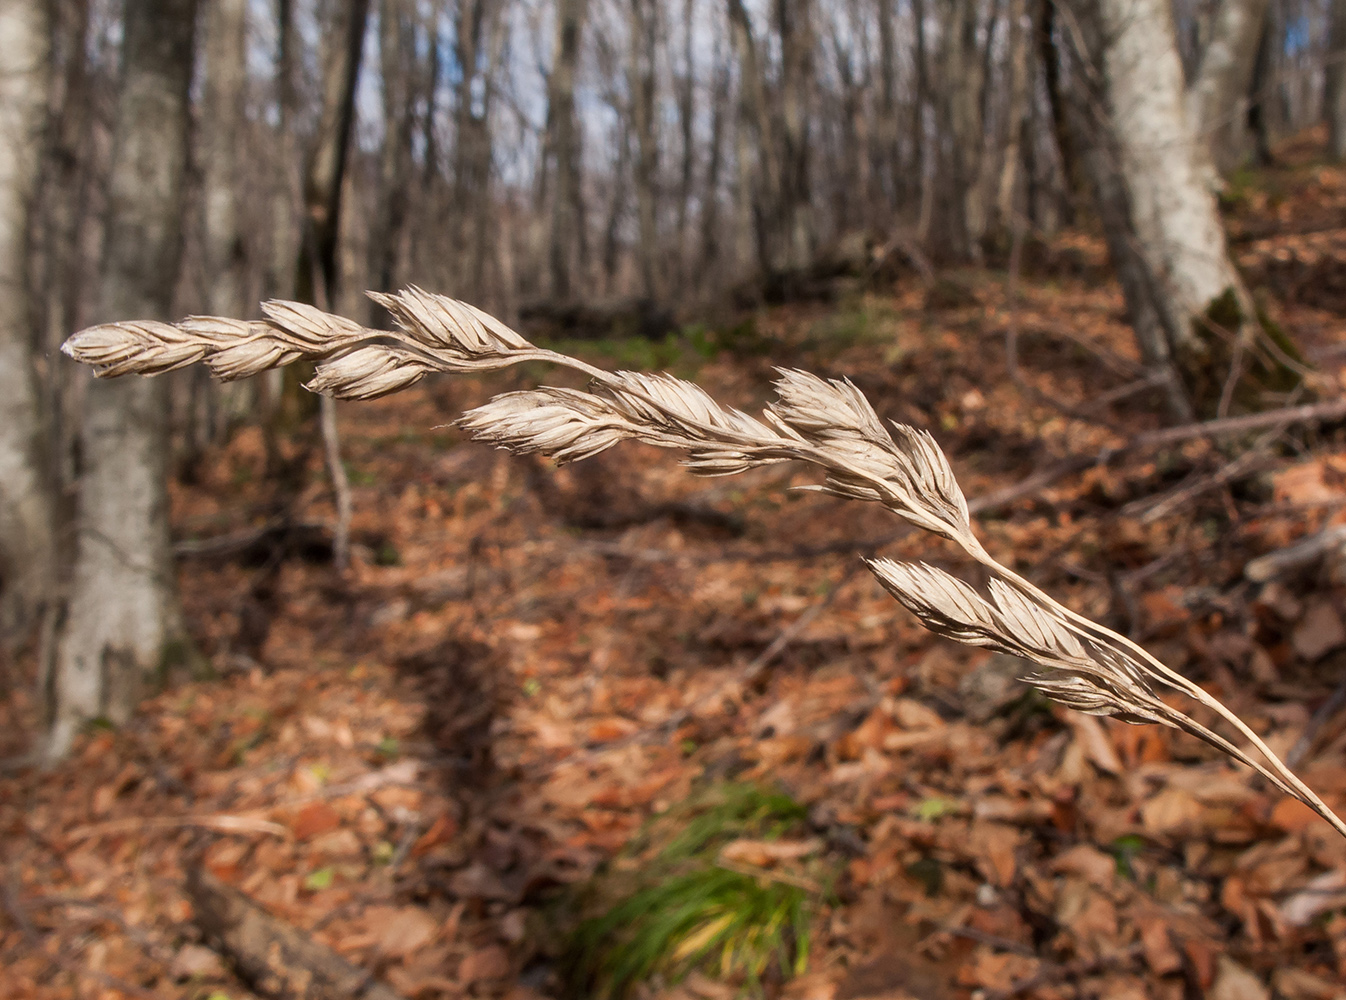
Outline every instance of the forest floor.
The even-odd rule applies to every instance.
[[[803,852],[832,884],[818,893],[807,972],[762,988],[796,1000],[1101,997],[1325,1000],[1346,994],[1346,843],[1303,808],[1187,736],[1063,711],[1017,683],[1023,664],[931,637],[860,567],[859,553],[928,560],[974,579],[953,549],[874,508],[788,488],[817,482],[812,469],[780,466],[729,479],[692,479],[668,452],[628,445],[561,470],[466,442],[448,422],[503,389],[566,378],[542,369],[430,382],[382,401],[341,406],[345,454],[354,486],[354,565],[340,577],[325,558],[332,503],[316,450],[293,515],[306,529],[264,533],[276,510],[260,432],[245,427],[171,487],[182,601],[193,639],[218,676],[175,680],[124,728],[90,727],[65,766],[0,775],[0,997],[252,997],[195,926],[184,880],[197,865],[407,997],[560,997],[564,915],[554,901],[607,866],[651,819],[713,781],[756,782],[785,791],[808,809]],[[1346,519],[1346,427],[1275,427],[1220,446],[1205,438],[1092,458],[1161,423],[1153,394],[1108,398],[1141,374],[1099,239],[1071,232],[1026,257],[1017,292],[1002,270],[954,274],[966,296],[933,296],[914,279],[833,304],[763,310],[733,335],[693,332],[667,343],[578,347],[599,365],[654,363],[695,378],[723,402],[753,410],[769,398],[773,364],[853,379],[883,415],[930,430],[947,451],[968,497],[1007,496],[975,520],[993,556],[1076,609],[1127,633],[1207,687],[1261,733],[1331,805],[1346,810],[1346,582],[1314,564],[1261,585],[1244,577],[1248,562]],[[1346,341],[1346,173],[1291,149],[1286,166],[1237,179],[1227,206],[1235,248],[1274,317],[1320,366],[1323,397],[1340,393]],[[34,737],[34,704],[21,686],[0,702],[0,755],[21,753]],[[645,986],[647,997],[729,1000],[738,986],[700,973],[675,986]],[[789,853],[764,849],[754,861],[768,882]],[[1005,361],[1008,331],[1018,337],[1018,380]],[[1032,479],[1078,456],[1079,471]]]

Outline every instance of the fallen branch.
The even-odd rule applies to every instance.
[[[194,920],[208,939],[231,958],[239,975],[256,991],[268,997],[301,1000],[402,1000],[399,994],[288,923],[266,913],[241,892],[227,885],[199,866],[192,869],[185,888],[194,908]]]
[[[92,838],[135,833],[148,829],[174,829],[192,827],[212,830],[225,833],[262,834],[284,838],[289,836],[289,829],[277,823],[252,817],[232,815],[203,815],[199,816],[160,817],[130,817],[77,827],[66,835],[70,841],[77,841]]]
[[[1340,555],[1346,552],[1346,525],[1337,525],[1319,532],[1292,545],[1261,556],[1248,562],[1244,570],[1245,579],[1257,583],[1265,583],[1289,573],[1310,567],[1332,553]]]

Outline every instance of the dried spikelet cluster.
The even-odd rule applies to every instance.
[[[986,595],[936,567],[877,559],[867,563],[883,586],[937,635],[1027,658],[1043,668],[1026,679],[1049,697],[1075,710],[1137,723],[1160,723],[1188,732],[1258,771],[1281,790],[1301,800],[1346,837],[1346,826],[1240,719],[1192,681],[1169,669],[1132,641],[1071,611],[990,557],[971,530],[968,506],[946,457],[929,434],[898,423],[886,428],[865,397],[850,383],[783,369],[776,384],[777,398],[759,418],[719,405],[699,386],[670,376],[604,371],[564,355],[536,347],[494,318],[470,305],[412,288],[393,295],[370,294],[395,317],[397,331],[376,331],[298,303],[267,302],[262,322],[193,317],[176,324],[133,322],[92,327],[69,338],[63,349],[70,357],[93,366],[98,375],[155,374],[203,360],[221,379],[237,379],[305,357],[317,363],[310,389],[348,399],[367,399],[398,391],[431,372],[480,372],[528,361],[546,361],[578,370],[592,379],[587,391],[546,387],[505,393],[460,417],[459,424],[476,438],[519,453],[542,453],[561,463],[590,457],[628,438],[683,451],[692,473],[724,476],[767,464],[796,460],[814,463],[826,472],[818,491],[878,503],[915,525],[951,540],[989,571]],[[1216,714],[1248,741],[1260,760],[1166,703],[1155,692],[1156,685],[1188,696]]]

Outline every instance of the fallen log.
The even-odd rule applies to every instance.
[[[267,913],[245,895],[197,866],[188,877],[186,888],[195,912],[195,922],[209,941],[232,961],[235,971],[259,994],[279,1000],[404,1000],[399,994],[292,925]]]

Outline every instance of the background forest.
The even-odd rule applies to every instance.
[[[0,0],[0,863],[0,997],[665,997],[669,1000],[1080,997],[1326,1000],[1346,996],[1346,845],[1302,803],[1180,733],[1067,711],[1021,683],[1027,662],[934,639],[862,572],[856,554],[922,559],[983,584],[955,551],[866,506],[792,491],[817,479],[790,465],[698,482],[656,447],[629,444],[575,466],[490,451],[450,422],[498,392],[582,381],[536,362],[494,375],[436,376],[385,400],[342,404],[304,391],[312,365],[261,356],[220,384],[202,364],[161,376],[97,379],[58,352],[75,331],[121,321],[260,316],[263,300],[295,300],[385,330],[393,316],[364,293],[418,286],[481,306],[532,340],[604,369],[671,370],[746,411],[771,399],[775,365],[851,380],[883,416],[929,432],[950,457],[986,551],[1066,604],[1138,642],[1231,707],[1336,810],[1346,804],[1346,347],[1346,2],[1338,0],[313,0]]]

